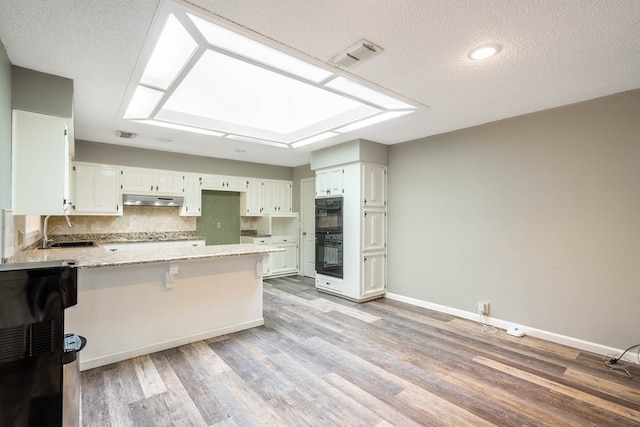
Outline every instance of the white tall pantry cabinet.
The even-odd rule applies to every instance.
[[[343,280],[319,275],[316,279],[316,286],[319,290],[342,296],[349,299],[361,302],[380,297],[386,292],[386,185],[387,181],[386,166],[368,163],[358,162],[340,167],[342,178],[343,202]],[[317,174],[323,179],[328,176],[321,170]]]

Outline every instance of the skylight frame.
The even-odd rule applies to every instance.
[[[223,138],[233,139],[233,135],[254,142],[277,146],[285,146],[296,148],[308,145],[310,141],[318,141],[361,128],[357,123],[367,123],[369,119],[382,116],[391,111],[405,111],[402,115],[419,110],[425,106],[400,96],[389,94],[358,81],[341,70],[315,60],[308,60],[311,68],[325,70],[321,78],[301,75],[294,72],[281,69],[258,58],[243,55],[220,47],[218,43],[212,46],[198,29],[190,15],[200,20],[206,20],[226,31],[238,33],[240,38],[245,38],[255,43],[263,44],[267,50],[278,52],[280,56],[290,56],[293,63],[302,63],[301,57],[283,51],[281,46],[269,40],[265,43],[263,39],[232,23],[213,19],[201,12],[190,8],[186,5],[165,1],[159,9],[152,28],[145,44],[145,48],[125,96],[125,102],[121,108],[121,113],[125,119],[147,124],[169,127],[167,123],[174,123],[174,128],[188,131],[187,127],[195,127],[193,132],[213,135]],[[216,52],[282,75],[294,80],[355,101],[361,105],[355,111],[311,125],[285,136],[254,129],[249,126],[222,126],[220,120],[188,117],[168,111],[165,106],[180,86],[188,74],[208,51]],[[165,89],[161,90],[162,95],[147,117],[124,117],[136,89],[140,87],[156,91],[163,88],[153,84],[139,82],[152,54],[162,29],[166,26],[171,14],[197,43],[197,47],[192,51],[186,63],[182,65],[181,71]],[[377,100],[367,99],[336,88],[335,82],[346,81],[370,91],[381,93],[382,97],[396,100],[397,104],[385,107]]]

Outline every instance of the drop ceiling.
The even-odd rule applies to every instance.
[[[6,0],[0,3],[0,37],[13,65],[74,79],[75,134],[77,139],[285,166],[308,164],[312,150],[361,138],[389,145],[633,89],[640,88],[640,3],[636,0],[580,0],[521,2],[508,1],[398,0],[245,0],[241,1],[199,0],[181,3],[222,20],[286,52],[336,70],[336,72],[429,108],[366,128],[354,130],[299,149],[286,149],[137,123],[122,119],[123,104],[155,15],[163,3],[157,0],[113,1],[87,0]],[[337,68],[329,60],[363,38],[382,48],[382,52],[348,69]],[[467,55],[472,48],[488,43],[501,45],[500,54],[483,61],[471,61]],[[137,133],[133,140],[117,137],[117,130]]]

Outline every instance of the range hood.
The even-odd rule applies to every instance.
[[[143,195],[126,194],[123,197],[123,206],[146,206],[169,207],[175,207],[183,205],[184,198],[180,196]]]

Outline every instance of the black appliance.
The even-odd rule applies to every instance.
[[[315,263],[316,273],[339,278],[343,278],[343,197],[316,198],[315,216],[316,232]]]
[[[62,426],[63,402],[64,309],[77,303],[77,271],[72,262],[54,261],[24,264],[0,264],[0,426]]]

